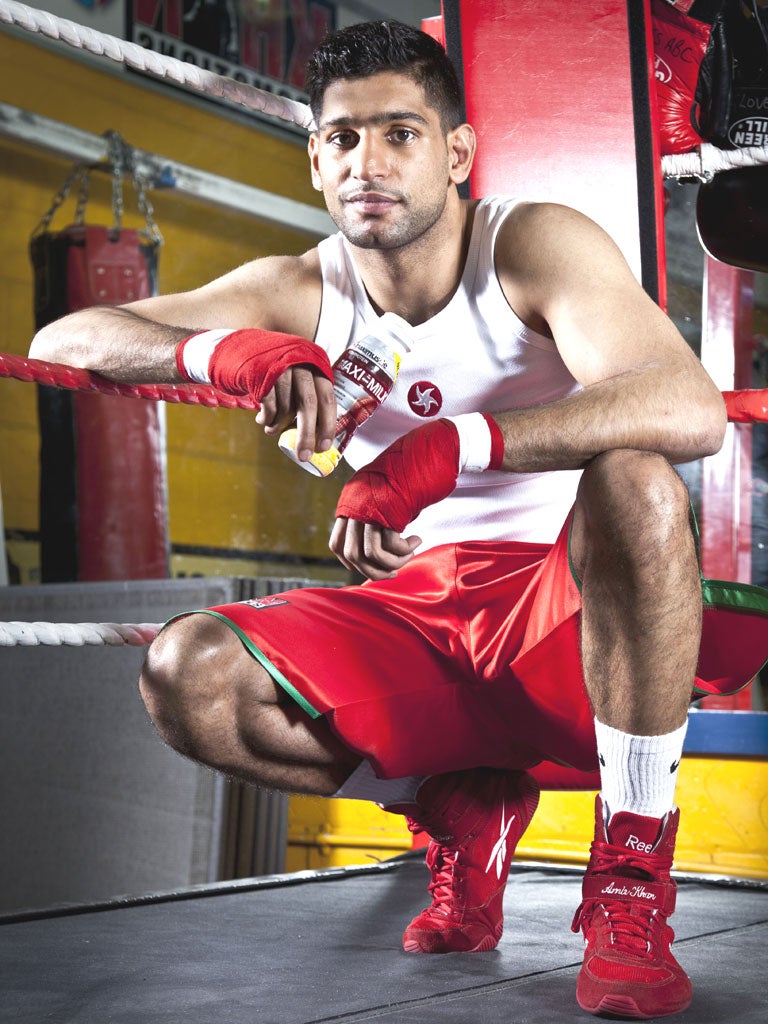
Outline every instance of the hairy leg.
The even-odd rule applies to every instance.
[[[209,615],[193,614],[167,625],[151,646],[140,680],[140,692],[150,715],[162,737],[180,753],[244,781],[293,792],[332,795],[361,760],[335,737],[324,718],[312,720],[271,678],[264,668],[247,652],[235,634],[223,622]]]
[[[586,685],[597,720],[627,733],[650,736],[672,732],[685,721],[697,664],[701,630],[701,593],[698,563],[690,521],[688,494],[681,479],[660,455],[632,451],[612,451],[595,458],[583,475],[575,508],[571,546],[573,564],[582,581],[582,660]]]

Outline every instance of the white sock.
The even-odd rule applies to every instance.
[[[336,792],[331,795],[335,798],[355,799],[372,801],[384,807],[395,804],[414,803],[418,789],[425,777],[409,777],[393,779],[381,779],[376,776],[369,762],[363,760]]]
[[[595,727],[601,775],[601,795],[610,815],[622,810],[654,818],[661,818],[674,807],[674,794],[688,720],[679,729],[667,734],[656,736],[637,736],[625,733],[604,724],[595,719]]]

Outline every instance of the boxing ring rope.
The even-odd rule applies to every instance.
[[[176,385],[170,384],[129,384],[112,381],[92,372],[61,364],[32,359],[12,354],[0,353],[0,378],[9,378],[78,391],[204,406],[212,408],[218,407],[254,410],[258,408],[258,404],[248,396],[234,396],[219,391],[210,386],[193,384]]]
[[[168,385],[148,384],[132,385],[114,382],[93,373],[65,365],[0,353],[0,377],[89,392],[217,407],[254,409],[258,406],[251,398],[230,396],[201,385]],[[147,624],[15,622],[0,622],[0,646],[69,645],[148,646],[161,629],[161,624]],[[743,423],[768,422],[768,389],[723,392],[729,421]]]
[[[662,173],[665,178],[691,177],[708,182],[719,172],[752,166],[768,164],[768,146],[725,150],[708,143],[703,144],[689,153],[667,155],[662,157]]]
[[[258,403],[250,397],[229,395],[206,385],[130,384],[112,381],[95,373],[63,364],[49,362],[6,353],[0,353],[0,378],[9,378],[72,390],[187,404],[253,410],[258,409]],[[745,423],[756,422],[768,422],[768,389],[723,391],[729,421]]]
[[[310,108],[305,104],[269,93],[168,56],[162,55],[137,45],[12,0],[0,0],[0,21],[66,43],[71,46],[111,60],[210,95],[217,96],[259,112],[271,115],[309,129],[313,123]]]
[[[11,621],[0,623],[0,647],[21,646],[58,646],[62,645],[73,646],[95,645],[144,647],[150,644],[161,628],[161,624],[77,623],[27,622]]]

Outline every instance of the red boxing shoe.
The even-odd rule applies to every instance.
[[[583,884],[583,899],[572,924],[573,931],[583,930],[586,946],[583,965],[578,977],[576,997],[580,1007],[594,1014],[610,1014],[630,1018],[653,1018],[680,1012],[691,1003],[691,982],[670,951],[674,933],[666,920],[675,908],[676,883],[670,877],[679,813],[676,809],[661,820],[623,812],[612,815],[606,827],[603,818],[603,804],[598,795],[596,807],[596,832]]]
[[[495,948],[501,938],[503,927],[503,896],[514,851],[537,807],[540,788],[531,776],[522,772],[506,772],[489,769],[475,769],[432,777],[421,786],[417,796],[418,810],[407,810],[410,831],[426,831],[431,837],[426,857],[431,876],[429,888],[433,903],[414,919],[405,930],[403,944],[404,951],[417,953],[482,952]]]

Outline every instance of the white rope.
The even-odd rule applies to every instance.
[[[288,121],[310,130],[313,124],[310,108],[305,104],[267,92],[145,48],[12,0],[0,0],[0,22],[14,25],[27,31],[41,34],[95,54],[208,94],[221,97],[241,105]],[[733,150],[722,150],[708,143],[689,153],[668,155],[662,158],[662,173],[665,178],[694,177],[709,180],[718,172],[735,168],[768,163],[768,147],[750,147]]]
[[[311,110],[307,105],[284,97],[277,96],[248,85],[144,48],[134,43],[128,42],[12,0],[0,0],[0,21],[64,42],[73,47],[123,63],[137,70],[150,73],[207,94],[221,97],[254,110],[269,114],[309,129],[312,124]]]
[[[662,173],[665,178],[692,177],[709,180],[717,173],[737,168],[768,164],[768,146],[760,147],[749,147],[732,150],[723,150],[706,142],[690,153],[667,155],[662,158]]]
[[[26,622],[13,621],[0,623],[0,646],[23,646],[54,645],[82,646],[86,645],[133,646],[146,646],[150,644],[162,627],[158,624],[77,623]]]

